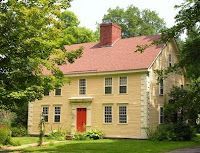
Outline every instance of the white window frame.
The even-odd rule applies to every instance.
[[[84,78],[80,79],[78,81],[78,91],[79,95],[85,95],[87,94],[87,80]],[[80,86],[80,82],[81,80],[85,80],[85,86]],[[83,94],[80,92],[82,90],[79,88],[84,87],[85,87],[85,93]]]
[[[54,120],[53,118],[54,122],[55,123],[61,123],[61,106],[54,106]],[[58,122],[55,121],[56,116],[59,116],[60,117],[60,121]],[[56,107],[59,107],[60,108],[60,112],[58,113],[56,113]]]
[[[119,87],[118,85],[119,94],[128,94],[128,76],[120,76],[118,80],[118,81]],[[126,93],[120,93],[120,88],[121,86],[126,86]],[[126,85],[122,84],[124,85],[122,85],[120,81],[121,79],[121,78],[125,77],[126,77]]]
[[[160,79],[159,84],[159,95],[162,96],[164,95],[164,80],[162,79]],[[161,83],[162,80],[162,85]],[[162,93],[161,91],[162,89]]]
[[[161,106],[159,108],[159,124],[163,124],[164,123],[164,108],[165,107]],[[161,121],[161,117],[163,117],[163,121]],[[163,112],[161,112],[161,108],[162,110]]]
[[[49,122],[49,106],[42,106],[42,114],[44,118],[44,120],[47,124]],[[44,108],[47,108],[47,113],[44,113]],[[48,121],[45,121],[45,117],[47,116],[47,119]]]
[[[118,124],[128,124],[128,105],[126,104],[119,104],[118,107]],[[120,107],[126,107],[126,114],[120,114]],[[125,115],[126,117],[126,122],[124,122],[124,123],[120,121],[120,115]]]
[[[104,93],[105,95],[109,95],[113,94],[113,78],[111,77],[105,77],[104,80]],[[106,87],[111,87],[111,93],[106,93]],[[108,86],[106,83],[106,79],[111,79],[111,85],[109,84]]]
[[[54,91],[54,95],[57,96],[62,96],[62,88],[56,88]],[[60,95],[57,95],[56,92],[57,89],[60,89]]]
[[[103,105],[103,120],[104,124],[112,124],[113,122],[113,106],[111,105]],[[106,122],[106,115],[111,115],[111,122]],[[111,114],[106,114],[106,107],[110,107],[111,109]]]

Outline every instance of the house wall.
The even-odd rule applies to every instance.
[[[170,53],[172,56],[172,65],[178,62],[177,56],[177,49],[176,45],[174,41],[173,41],[169,43],[165,46],[165,47],[161,52],[155,61],[151,68],[149,68],[149,75],[148,82],[150,99],[149,102],[150,102],[148,108],[148,123],[150,127],[154,127],[158,125],[159,123],[159,113],[160,107],[164,106],[164,104],[168,102],[169,98],[168,94],[174,85],[175,86],[180,86],[185,84],[184,82],[184,78],[182,74],[170,73],[167,78],[164,79],[164,93],[161,97],[161,95],[159,95],[159,88],[158,79],[157,81],[158,75],[153,71],[156,70],[166,69],[169,65],[168,58]]]
[[[29,134],[38,134],[38,126],[42,110],[42,106],[49,106],[49,121],[46,125],[46,133],[50,132],[54,129],[61,129],[73,133],[76,131],[76,108],[80,108],[82,107],[87,108],[87,122],[86,126],[87,130],[92,129],[98,129],[103,131],[107,137],[114,137],[137,138],[145,138],[146,136],[144,131],[144,127],[146,127],[147,115],[146,111],[147,107],[147,97],[146,93],[147,81],[147,73],[143,72],[137,73],[128,73],[107,75],[87,76],[83,77],[79,76],[69,78],[70,83],[65,83],[62,89],[62,96],[54,96],[54,92],[50,92],[50,96],[46,96],[41,100],[33,102],[29,105],[29,115],[28,128]],[[78,80],[84,77],[87,81],[86,97],[93,97],[92,101],[70,101],[69,98],[74,97],[80,97],[78,93]],[[118,105],[126,105],[128,113],[128,122],[125,124],[120,124],[118,120]],[[104,124],[104,105],[111,105],[113,109],[113,122],[110,124]],[[128,94],[119,94],[119,76],[128,76]],[[105,77],[113,77],[113,94],[109,95],[104,95],[104,81]],[[54,114],[54,106],[58,106],[57,105],[61,106],[61,123],[53,123]]]

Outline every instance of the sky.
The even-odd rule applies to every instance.
[[[115,8],[118,6],[121,8],[127,8],[127,6],[132,5],[133,5],[141,9],[149,9],[157,12],[159,16],[165,20],[167,27],[171,27],[174,23],[174,18],[178,10],[174,9],[174,5],[180,4],[184,1],[182,0],[73,0],[71,4],[71,6],[70,10],[74,12],[77,16],[80,22],[80,26],[83,26],[93,30],[95,30],[97,26],[96,22],[97,23],[101,23],[104,14],[106,14],[107,10],[110,8]]]

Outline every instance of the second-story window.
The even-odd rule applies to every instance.
[[[120,77],[119,80],[119,91],[120,95],[122,93],[127,93],[127,77]]]
[[[79,82],[79,94],[81,95],[85,95],[86,93],[86,79],[80,79]]]
[[[55,90],[55,94],[56,96],[60,96],[61,94],[61,88],[56,88]]]
[[[172,56],[173,55],[169,54],[168,59],[169,67],[173,66],[172,65]]]
[[[163,95],[164,91],[164,86],[163,79],[160,79],[159,86],[159,95]]]
[[[112,79],[110,76],[109,78],[105,78],[105,94],[112,94]]]
[[[44,96],[49,96],[49,91],[50,90],[46,89],[44,91]]]

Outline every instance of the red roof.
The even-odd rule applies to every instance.
[[[148,47],[143,53],[137,52],[134,51],[138,48],[135,46],[140,45],[142,45],[150,43],[154,40],[160,39],[160,35],[155,35],[153,36],[142,36],[123,39],[118,40],[113,46],[109,47],[100,47],[99,48],[98,43],[89,43],[77,44],[69,46],[64,46],[68,50],[73,50],[78,48],[81,46],[85,47],[84,48],[82,57],[78,59],[72,64],[67,64],[60,66],[60,68],[63,72],[65,74],[83,73],[98,72],[106,72],[119,71],[130,70],[147,69],[152,63],[160,51],[162,49],[163,45]]]

